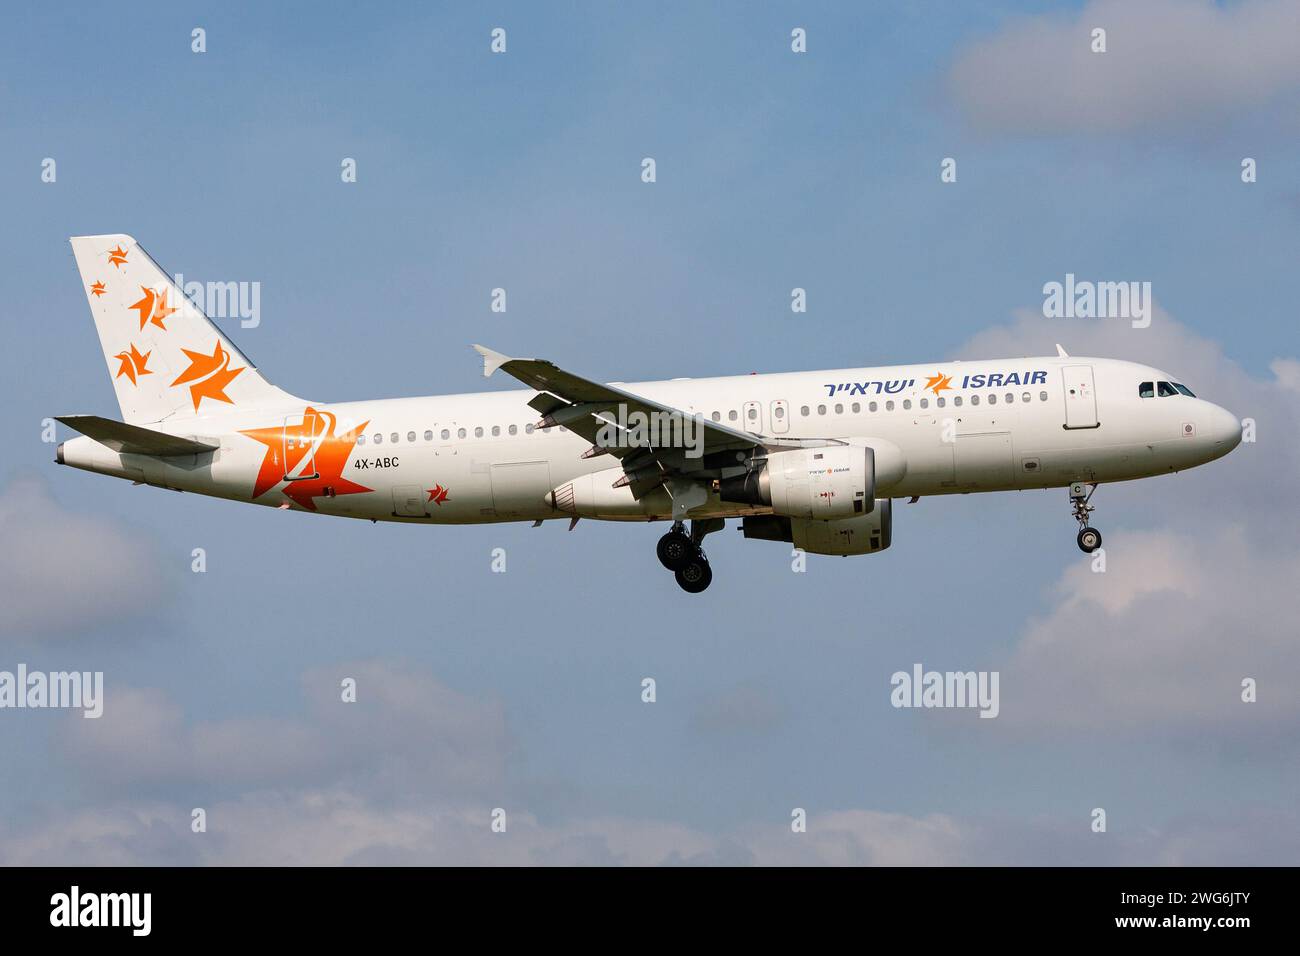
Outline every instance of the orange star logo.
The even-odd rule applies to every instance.
[[[427,490],[429,496],[428,501],[432,502],[440,506],[448,500],[448,489],[444,488],[441,484],[436,484],[435,488]]]
[[[367,492],[374,490],[342,477],[359,434],[367,427],[368,421],[339,436],[334,435],[337,419],[332,412],[306,407],[302,424],[279,426],[240,432],[268,447],[255,481],[251,498],[256,499],[299,471],[306,470],[310,474],[287,481],[281,493],[306,509],[316,510],[314,498]]]
[[[153,373],[145,367],[152,352],[141,354],[133,343],[129,352],[125,351],[118,353],[115,357],[122,361],[115,379],[126,375],[133,385],[137,384],[137,377]]]
[[[120,269],[121,265],[127,263],[127,251],[122,249],[119,245],[108,253],[108,261],[116,267]]]
[[[225,394],[224,389],[244,368],[230,368],[230,355],[217,340],[212,355],[181,349],[189,359],[191,364],[170,386],[189,384],[196,413],[203,398],[234,404],[233,400]]]
[[[144,297],[128,307],[138,310],[140,314],[140,329],[143,330],[147,324],[151,323],[165,331],[164,319],[178,310],[173,307],[168,307],[167,302],[168,290],[164,289],[160,294],[149,288],[141,286]]]
[[[928,377],[925,389],[931,390],[937,395],[944,390],[953,388],[950,384],[951,378],[950,376],[939,373],[935,375]]]
[[[101,281],[97,281],[91,285],[90,291],[97,297],[102,296],[106,289],[105,284]]]

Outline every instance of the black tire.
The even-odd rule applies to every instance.
[[[657,545],[657,556],[663,566],[670,571],[677,571],[684,567],[696,554],[696,549],[694,545],[686,534],[678,531],[670,531],[661,538]]]
[[[680,569],[674,573],[678,584],[681,588],[689,593],[699,593],[708,588],[712,580],[712,574],[710,566],[706,558],[701,553],[692,556],[691,560]]]
[[[1089,527],[1082,528],[1077,537],[1077,544],[1081,551],[1090,554],[1100,548],[1102,543],[1102,538],[1101,534],[1097,529]]]

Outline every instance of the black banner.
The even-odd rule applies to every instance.
[[[702,936],[762,940],[769,932],[846,930],[862,941],[886,932],[916,934],[926,942],[1039,939],[1043,937],[1131,939],[1175,943],[1204,939],[1223,945],[1280,933],[1287,924],[1295,871],[1283,869],[620,869],[77,869],[2,869],[0,907],[9,939],[74,937],[77,945],[145,940],[206,942],[287,939],[297,943],[377,940],[399,935],[435,940],[452,931],[490,942],[520,934],[536,942],[550,938],[659,939],[672,927],[690,925]]]

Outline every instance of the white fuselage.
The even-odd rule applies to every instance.
[[[865,440],[894,463],[875,490],[883,498],[1065,486],[1074,481],[1123,481],[1185,469],[1223,456],[1240,442],[1240,423],[1222,407],[1187,395],[1139,397],[1140,383],[1174,381],[1170,374],[1117,359],[1050,357],[628,383],[622,389],[684,411],[770,438]],[[627,489],[606,488],[621,472],[618,460],[606,455],[582,458],[592,443],[560,427],[534,428],[539,416],[527,403],[535,391],[518,390],[331,404],[302,402],[186,418],[172,417],[149,428],[218,445],[215,452],[167,458],[117,453],[85,436],[60,445],[60,461],[74,467],[196,493],[348,517],[428,523],[471,523],[581,516],[622,520],[666,518],[672,510],[665,494],[634,498]],[[722,502],[714,495],[690,512],[696,518],[757,514],[771,509]],[[556,490],[582,482],[593,505],[558,507]]]

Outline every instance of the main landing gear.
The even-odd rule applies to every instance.
[[[1089,524],[1089,515],[1094,509],[1089,502],[1097,487],[1095,483],[1075,482],[1070,485],[1070,497],[1074,517],[1080,527],[1077,537],[1078,547],[1085,553],[1092,553],[1102,545],[1102,534]]]
[[[705,535],[723,528],[726,523],[723,519],[692,520],[690,534],[686,532],[683,521],[674,522],[672,529],[661,538],[657,545],[657,555],[662,565],[674,573],[678,585],[689,593],[700,593],[708,587],[712,580],[712,572],[706,556],[701,547],[701,543]]]

